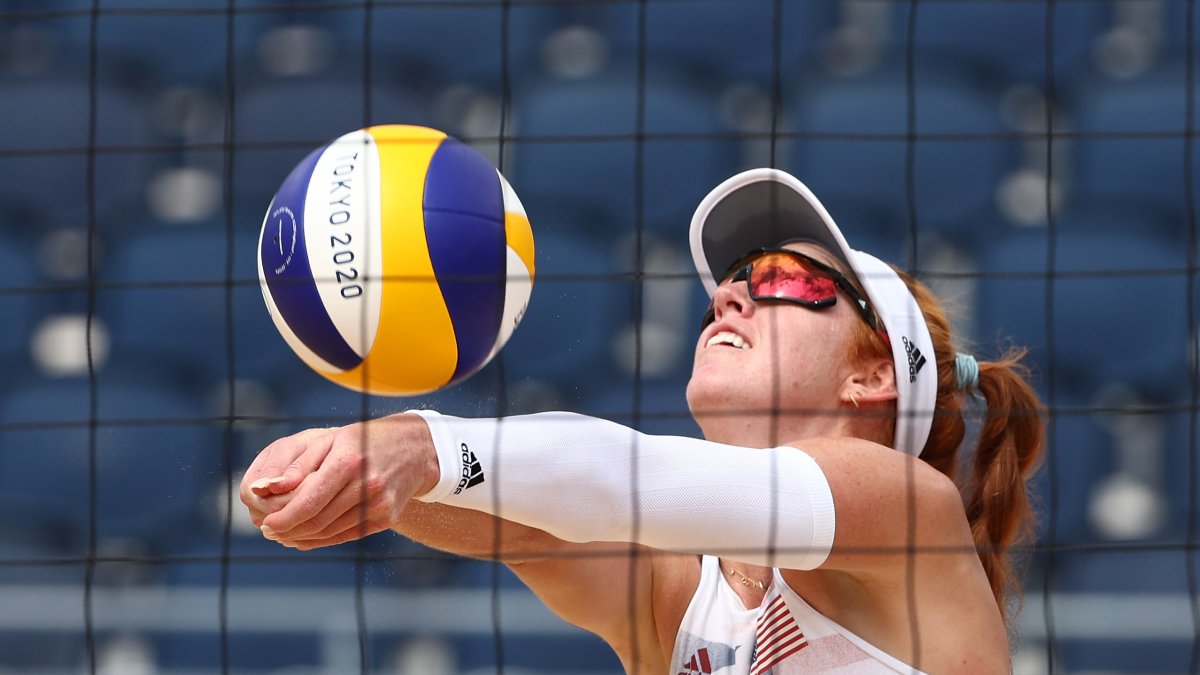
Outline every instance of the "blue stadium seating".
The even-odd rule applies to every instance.
[[[1168,1],[1160,5],[1161,20],[1150,25],[1151,30],[1161,31],[1161,37],[1167,58],[1181,59],[1186,58],[1188,47],[1188,23],[1187,19],[1190,3],[1185,1]],[[1192,30],[1193,40],[1200,41],[1200,13],[1193,12]],[[1192,49],[1194,54],[1200,53],[1200,44],[1193,44]]]
[[[392,533],[380,533],[361,541],[304,552],[280,546],[257,535],[233,535],[228,550],[223,552],[220,538],[198,541],[181,558],[163,563],[163,582],[167,590],[194,593],[216,608],[222,585],[222,554],[227,551],[229,559],[225,581],[230,665],[236,669],[259,669],[313,666],[329,662],[329,631],[336,631],[337,625],[352,629],[359,590],[368,598],[380,590],[409,587],[428,589],[439,586],[459,563],[433,553]],[[208,631],[165,631],[155,636],[160,665],[172,668],[215,668],[220,665],[219,616],[214,610]],[[264,593],[280,599],[276,602],[261,602]],[[346,632],[345,639],[356,643],[357,637]],[[373,639],[390,642],[389,638],[372,635]],[[264,623],[273,629],[258,630]]]
[[[1074,167],[1072,190],[1079,201],[1102,200],[1110,204],[1116,203],[1127,209],[1169,214],[1176,233],[1184,232],[1188,206],[1188,193],[1197,194],[1199,160],[1192,156],[1192,185],[1186,185],[1186,81],[1184,68],[1176,65],[1130,81],[1115,81],[1084,88],[1077,94],[1072,117],[1081,137],[1073,142],[1072,163]]]
[[[2,512],[9,527],[43,533],[52,538],[60,554],[83,555],[89,543],[92,496],[89,475],[95,470],[96,537],[101,551],[158,551],[176,541],[176,536],[211,505],[215,495],[214,483],[222,471],[220,429],[205,423],[198,401],[184,392],[158,385],[147,379],[100,374],[96,386],[95,467],[89,465],[89,414],[92,391],[86,378],[35,381],[11,391],[0,403],[0,420],[7,424],[30,425],[6,429],[0,436],[0,494],[6,505]]]
[[[101,14],[96,25],[96,37],[100,71],[112,77],[138,82],[142,85],[221,84],[226,68],[227,16],[216,7],[204,8],[190,4],[192,9],[208,9],[208,12],[182,16],[172,13]],[[75,24],[76,29],[71,36],[77,50],[83,52],[90,48],[91,20]]]
[[[0,636],[0,668],[5,672],[42,672],[53,669],[67,672],[86,668],[86,636],[82,626],[72,631],[17,630],[7,629]],[[80,625],[84,621],[80,611]]]
[[[76,72],[40,78],[24,78],[6,74],[0,81],[0,139],[0,148],[25,153],[0,156],[0,199],[22,211],[39,214],[39,221],[75,226],[86,225],[89,212],[88,154],[90,97],[87,77]],[[93,203],[97,217],[140,198],[156,157],[138,149],[147,147],[152,138],[146,107],[127,92],[102,82],[95,91],[95,145],[101,149],[93,158]]]
[[[499,3],[473,3],[452,1],[438,4],[385,6],[374,7],[371,16],[370,38],[375,67],[393,72],[393,76],[402,73],[405,80],[432,83],[442,86],[467,83],[498,92],[506,73],[502,72],[502,47],[507,46],[507,78],[516,78],[536,69],[543,42],[559,22],[562,9],[556,4],[516,4],[504,7]],[[502,29],[507,19],[507,33],[502,44]]]
[[[638,108],[637,81],[627,72],[614,71],[585,81],[549,80],[515,92],[516,129],[520,139],[513,144],[513,168],[508,174],[538,229],[563,227],[546,219],[556,216],[575,221],[596,219],[590,228],[608,238],[634,231],[638,218],[636,199]],[[646,89],[643,104],[642,185],[641,218],[644,227],[674,234],[684,231],[694,208],[711,187],[736,171],[737,147],[718,119],[713,105],[695,92],[678,85]]]
[[[470,417],[494,415],[498,413],[496,399],[500,388],[495,367],[489,366],[485,370],[452,387],[423,395],[400,397],[369,396],[364,400],[363,394],[335,384],[308,370],[287,382],[279,408],[281,414],[293,422],[288,427],[288,432],[312,426],[339,426],[377,417],[411,409],[433,409],[446,414]]]
[[[648,434],[682,436],[701,438],[702,434],[691,416],[686,397],[687,376],[657,381],[643,382],[638,391],[640,396],[638,409],[634,411],[634,383],[631,378],[613,378],[609,381],[602,380],[589,386],[580,411],[629,426]]]
[[[1163,444],[1164,451],[1161,458],[1163,482],[1168,502],[1168,526],[1163,538],[1178,541],[1188,538],[1192,515],[1200,506],[1200,462],[1196,462],[1197,451],[1200,446],[1200,424],[1197,425],[1196,438],[1193,442],[1191,427],[1193,423],[1200,423],[1200,418],[1195,411],[1188,411],[1185,406],[1191,403],[1191,382],[1193,375],[1189,372],[1186,383],[1180,382],[1181,386],[1179,399],[1175,404],[1184,410],[1161,415],[1166,429]],[[1194,481],[1196,494],[1192,494]]]
[[[234,154],[234,207],[238,220],[259,223],[275,192],[292,169],[302,158],[325,143],[360,128],[374,124],[429,124],[423,98],[407,88],[376,81],[371,88],[370,110],[365,109],[366,97],[361,71],[352,68],[312,77],[272,78],[247,83],[240,91],[235,113],[235,140],[239,145]]]
[[[224,381],[228,376],[227,334],[233,337],[234,377],[279,378],[302,367],[274,328],[261,296],[256,269],[257,233],[237,232],[229,245],[224,230],[214,226],[151,231],[124,241],[101,276],[101,281],[124,285],[97,293],[97,305],[112,333],[114,357],[135,358],[161,366],[197,385]],[[233,251],[231,288],[228,308],[225,284],[227,250]]]
[[[906,267],[911,266],[909,245],[913,234],[907,213],[889,210],[870,200],[859,199],[840,192],[824,193],[812,185],[814,179],[821,181],[821,171],[812,174],[796,175],[800,180],[814,190],[815,195],[838,225],[852,248],[867,252],[883,260]],[[938,235],[924,227],[925,223],[920,221],[916,233],[918,245],[934,239]]]
[[[1119,195],[1110,198],[1103,195],[1085,198],[1081,193],[1072,196],[1055,216],[1055,227],[1061,232],[1081,235],[1111,233],[1135,236],[1154,236],[1177,242],[1185,242],[1188,226],[1186,215],[1170,208],[1163,201],[1140,201],[1124,199]]]
[[[644,37],[639,35],[639,3],[612,3],[585,5],[574,9],[574,22],[594,28],[606,39],[616,61],[635,61],[643,54],[648,69],[677,71],[682,76],[710,82],[750,81],[768,89],[774,83],[774,19],[777,5],[781,13],[779,53],[779,74],[786,83],[810,68],[820,46],[820,39],[832,30],[838,17],[836,3],[806,2],[775,3],[771,0],[687,0],[680,2],[646,3]]]
[[[582,631],[560,636],[502,634],[499,649],[492,636],[465,637],[455,640],[460,672],[493,672],[499,665],[499,655],[503,655],[504,669],[528,673],[585,672],[608,673],[622,672],[622,666],[612,649],[598,637]]]
[[[34,251],[25,242],[0,235],[0,316],[4,316],[5,328],[0,333],[0,354],[26,356],[29,352],[29,343],[42,298],[33,290],[41,285],[42,281],[34,266]]]
[[[1034,476],[1031,486],[1034,507],[1037,514],[1037,542],[1042,545],[1062,545],[1095,542],[1103,538],[1090,526],[1088,509],[1096,486],[1114,470],[1114,440],[1110,431],[1103,426],[1103,420],[1098,413],[1082,412],[1093,403],[1081,397],[1075,398],[1067,396],[1055,401],[1064,411],[1054,414],[1048,421],[1045,460]]]
[[[1175,635],[1147,635],[1145,629],[1122,628],[1128,616],[1137,616],[1153,625],[1164,625],[1163,617],[1171,617],[1170,623],[1190,619],[1188,557],[1183,547],[1175,546],[1068,551],[1056,554],[1051,586],[1058,591],[1090,594],[1075,597],[1075,602],[1115,601],[1123,604],[1106,608],[1101,604],[1077,606],[1068,615],[1070,619],[1059,618],[1057,650],[1063,672],[1098,672],[1178,673],[1189,672],[1193,640],[1183,635],[1187,630],[1172,631]],[[1113,627],[1101,626],[1101,636],[1080,635],[1079,625],[1069,620],[1096,625],[1111,622]],[[1057,606],[1058,617],[1065,614],[1063,598]]]
[[[977,336],[980,343],[991,344],[999,337],[1029,347],[1042,392],[1049,393],[1045,386],[1051,360],[1055,368],[1056,396],[1071,388],[1092,391],[1104,384],[1119,380],[1154,400],[1187,368],[1188,358],[1186,315],[1178,309],[1186,305],[1185,253],[1175,241],[1148,234],[1125,232],[1086,232],[1064,227],[1054,242],[1053,323],[1054,353],[1048,353],[1047,281],[1049,245],[1046,230],[1016,232],[982,252],[981,267],[986,276],[979,283]]]
[[[953,62],[972,71],[977,79],[1004,82],[1031,82],[1041,87],[1046,85],[1046,34],[1048,13],[1053,11],[1052,40],[1053,74],[1057,88],[1065,87],[1090,69],[1094,41],[1112,23],[1110,2],[1051,3],[1046,0],[1016,3],[1003,0],[983,0],[976,2],[927,3],[918,5],[912,44],[909,39],[909,5],[901,3],[892,4],[893,57],[900,59],[912,48],[921,62],[936,63]]]
[[[1000,119],[999,100],[986,90],[974,88],[967,80],[919,78],[914,89],[916,132],[921,137],[911,148],[911,177],[909,171],[908,115],[909,95],[903,71],[891,71],[853,80],[827,80],[808,85],[788,106],[786,131],[796,136],[783,144],[783,167],[801,179],[824,201],[858,203],[887,215],[889,220],[907,229],[910,218],[909,183],[911,179],[917,230],[923,235],[935,233],[968,242],[983,234],[975,223],[992,212],[996,187],[1006,174],[1017,167],[1017,144],[997,135],[1007,130]]]
[[[630,316],[631,281],[617,276],[610,247],[603,242],[575,233],[551,229],[554,225],[546,224],[537,234],[537,276],[527,313],[501,353],[509,378],[531,377],[575,387],[575,375],[609,367],[612,340]]]

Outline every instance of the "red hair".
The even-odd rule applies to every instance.
[[[929,328],[936,355],[938,388],[932,426],[920,458],[955,481],[963,496],[964,506],[978,554],[1003,618],[1009,620],[1007,598],[1020,596],[1020,582],[1014,570],[1010,550],[1032,538],[1034,516],[1026,482],[1041,460],[1044,444],[1043,407],[1034,389],[1027,383],[1028,369],[1021,363],[1027,350],[1010,348],[996,361],[979,361],[978,391],[987,403],[980,422],[977,445],[969,460],[969,466],[959,467],[959,450],[967,430],[963,408],[966,394],[959,388],[956,367],[957,350],[946,313],[938,299],[925,285],[897,269],[921,308]],[[892,356],[864,322],[855,322],[860,325],[849,355],[853,359]],[[893,434],[894,422],[889,423],[888,438]]]

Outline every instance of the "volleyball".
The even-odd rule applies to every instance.
[[[379,395],[406,396],[428,393],[463,381],[484,367],[506,343],[527,308],[535,275],[534,239],[529,219],[513,189],[495,167],[474,149],[438,130],[410,125],[383,125],[350,132],[313,151],[292,170],[272,199],[264,218],[258,246],[258,272],[266,306],[284,340],[307,365],[326,378],[347,388]]]

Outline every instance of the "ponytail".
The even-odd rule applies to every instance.
[[[979,390],[986,402],[966,495],[966,512],[976,546],[996,599],[1004,613],[1006,594],[1019,591],[1019,582],[1012,571],[1009,550],[1013,545],[1027,542],[1033,534],[1033,514],[1025,482],[1040,462],[1044,439],[1044,425],[1040,400],[1027,381],[1028,371],[1021,363],[1025,350],[1012,350],[996,361],[980,363]]]
[[[960,379],[958,351],[954,343],[950,322],[937,297],[923,284],[897,268],[922,310],[934,345],[938,377],[936,407],[930,433],[920,458],[955,481],[961,492],[974,543],[1005,624],[1009,621],[1008,599],[1013,596],[1019,603],[1020,581],[1014,571],[1010,550],[1032,537],[1034,516],[1025,484],[1041,459],[1044,442],[1043,408],[1034,389],[1027,383],[1028,369],[1021,363],[1027,351],[1012,348],[995,361],[978,361],[978,383],[971,376]],[[967,458],[971,465],[959,471],[959,450],[968,429],[963,416],[964,401],[977,392],[987,405],[981,416],[977,447]],[[862,329],[850,357],[876,355],[882,344],[868,329]]]
[[[1032,537],[1034,518],[1026,483],[1040,461],[1044,443],[1043,408],[1035,391],[1028,382],[1028,370],[1022,363],[1026,350],[1010,349],[995,361],[979,361],[977,392],[987,404],[981,415],[976,448],[968,457],[970,465],[958,470],[959,450],[966,432],[963,411],[964,400],[974,392],[960,388],[959,362],[949,320],[936,297],[927,287],[901,272],[925,316],[936,352],[938,371],[938,391],[930,435],[920,457],[956,482],[960,489],[976,549],[1002,616],[1008,623],[1008,597],[1020,598],[1020,581],[1013,569],[1011,550]]]

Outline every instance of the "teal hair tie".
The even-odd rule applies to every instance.
[[[975,357],[971,355],[959,352],[956,356],[955,364],[958,390],[967,391],[973,391],[978,387],[979,381],[979,364]]]

